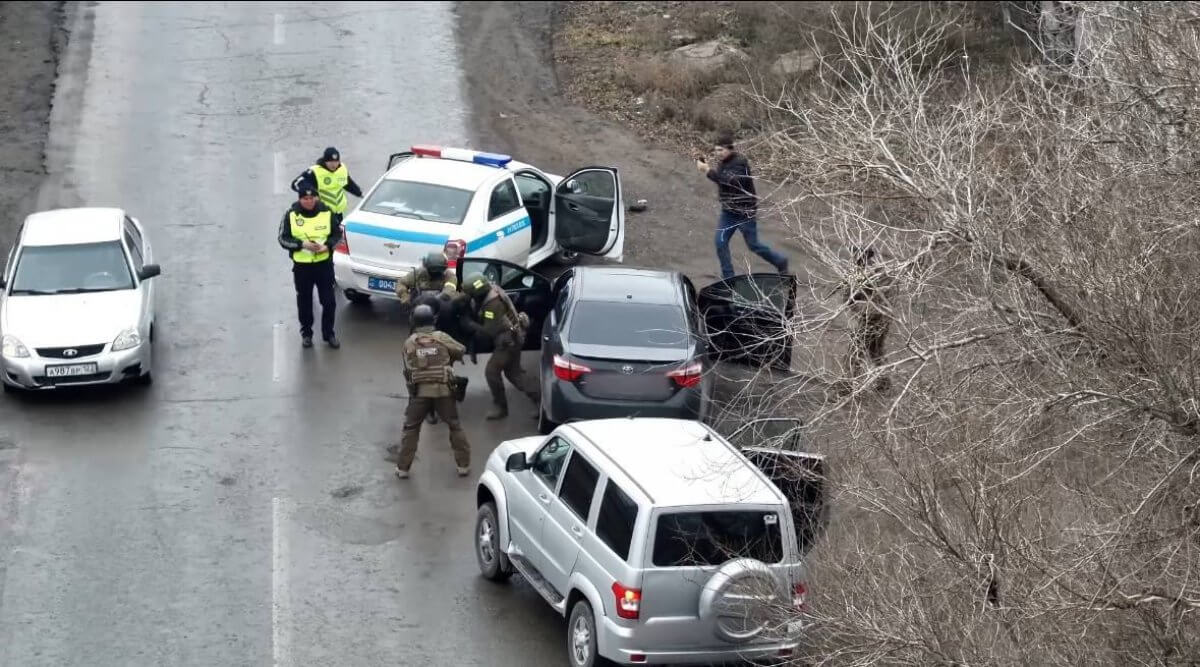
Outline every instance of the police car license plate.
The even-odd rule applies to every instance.
[[[396,288],[396,281],[394,280],[368,276],[367,287],[372,290],[390,292],[394,292]]]
[[[98,371],[97,363],[92,363],[61,365],[47,365],[45,368],[46,377],[53,378],[70,377],[94,374]]]

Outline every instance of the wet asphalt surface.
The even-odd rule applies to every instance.
[[[300,348],[289,262],[274,240],[280,215],[293,199],[287,183],[328,145],[337,146],[364,189],[382,172],[388,154],[417,142],[465,144],[467,123],[453,36],[453,17],[449,4],[299,3],[100,4],[77,16],[59,84],[49,147],[54,177],[39,197],[39,206],[122,206],[144,223],[160,265],[154,386],[0,399],[0,665],[565,665],[565,623],[519,578],[498,587],[479,578],[472,549],[475,480],[490,449],[503,439],[533,434],[532,405],[511,391],[513,414],[506,422],[484,422],[488,399],[481,365],[464,367],[472,382],[462,413],[473,448],[473,476],[456,478],[443,424],[425,428],[412,480],[395,479],[385,448],[398,440],[404,396],[399,346],[407,332],[397,308],[384,304],[353,308],[339,297],[340,350]]]

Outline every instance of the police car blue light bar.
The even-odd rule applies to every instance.
[[[411,151],[417,156],[431,157],[476,163],[489,166],[504,167],[512,160],[512,156],[481,152],[459,148],[448,148],[420,145],[411,147]]]

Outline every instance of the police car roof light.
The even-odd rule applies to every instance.
[[[414,155],[469,162],[489,166],[504,167],[512,160],[511,156],[499,154],[488,153],[459,148],[447,148],[423,145],[411,146]]]

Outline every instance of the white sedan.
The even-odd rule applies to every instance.
[[[160,274],[160,266],[154,264],[150,245],[139,222],[117,208],[76,208],[38,212],[24,219],[0,280],[0,333],[3,345],[0,367],[4,389],[49,389],[65,385],[102,384],[128,381],[148,385],[151,379],[155,311],[153,277]]]
[[[335,248],[334,262],[337,284],[351,302],[365,302],[373,296],[395,299],[395,282],[419,266],[422,258],[430,252],[445,251],[452,260],[462,256],[501,259],[529,269],[553,257],[565,263],[581,253],[622,261],[625,230],[625,210],[617,168],[588,166],[565,177],[550,174],[506,156],[463,149],[414,145],[410,151],[390,155],[387,171],[344,218],[344,241]]]

